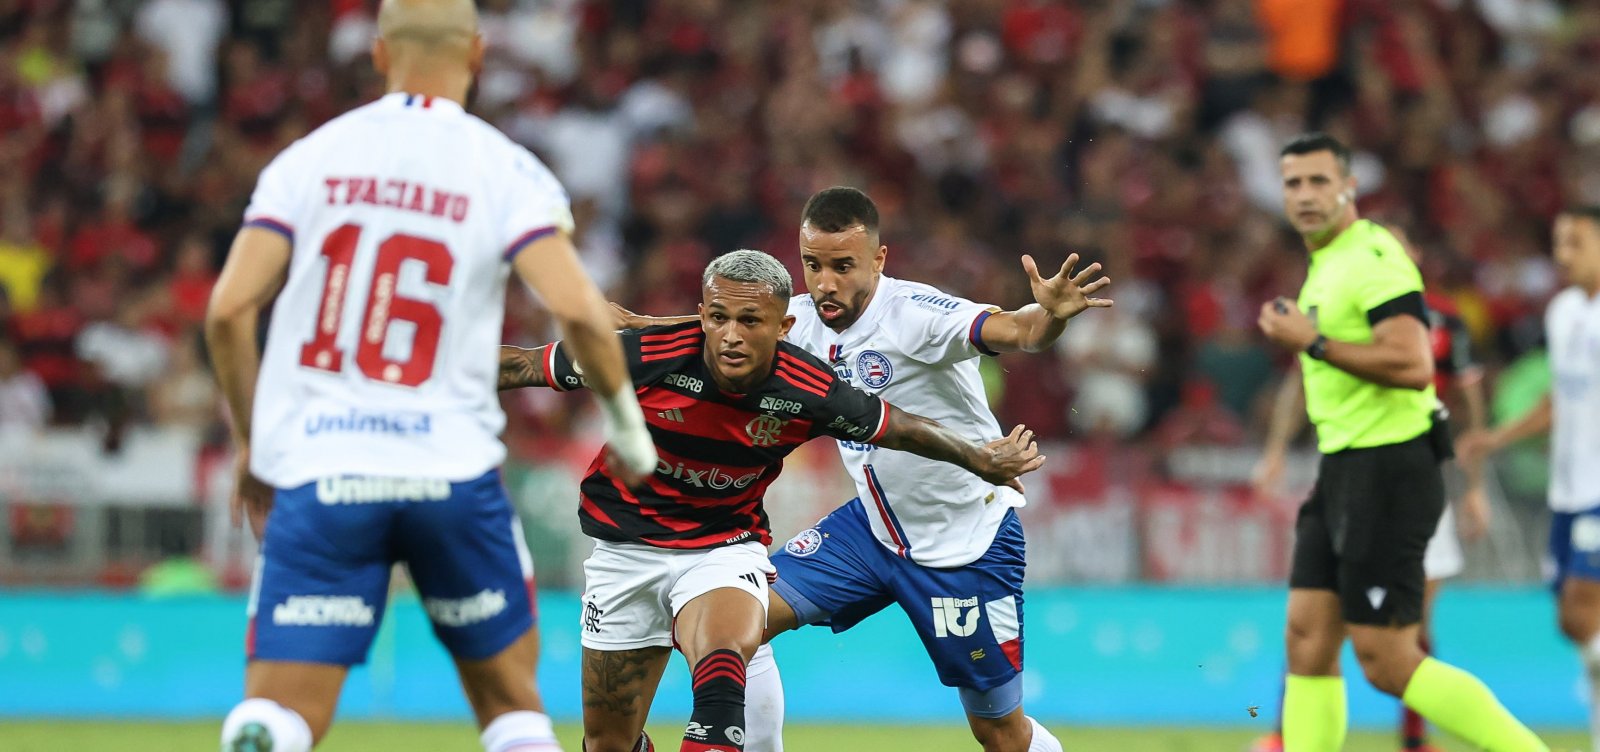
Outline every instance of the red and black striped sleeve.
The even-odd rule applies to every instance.
[[[685,356],[699,354],[704,338],[699,322],[695,322],[619,332],[625,360],[632,380],[636,386],[642,386],[669,372]],[[550,347],[542,363],[547,382],[554,388],[565,391],[587,386],[581,368],[559,342]]]
[[[775,375],[792,389],[793,396],[808,408],[812,436],[829,436],[837,439],[874,444],[881,438],[888,424],[888,404],[881,399],[861,391],[835,375],[833,371],[818,360],[800,351],[781,346],[777,355]]]

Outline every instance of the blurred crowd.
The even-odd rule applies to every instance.
[[[1011,308],[1030,299],[1018,256],[1030,252],[1047,267],[1074,251],[1107,266],[1117,307],[1082,315],[1052,354],[991,363],[994,398],[1005,421],[1025,421],[1049,438],[1237,443],[1254,435],[1285,358],[1265,347],[1254,326],[1259,302],[1298,289],[1306,252],[1280,220],[1275,152],[1292,134],[1320,127],[1353,145],[1363,213],[1405,227],[1425,251],[1425,277],[1455,298],[1486,360],[1503,364],[1538,346],[1538,313],[1558,282],[1548,259],[1548,223],[1563,203],[1600,201],[1600,0],[612,0],[485,0],[480,3],[488,55],[471,107],[550,163],[573,197],[583,258],[614,299],[649,314],[692,310],[702,268],[713,255],[744,246],[770,250],[798,270],[795,227],[802,202],[816,189],[843,183],[867,189],[882,210],[889,273]],[[111,451],[126,426],[155,422],[219,440],[222,416],[198,332],[208,295],[260,168],[285,145],[330,118],[383,93],[367,57],[376,2],[363,0],[0,0],[0,425],[103,425]],[[512,397],[513,432],[559,436],[581,401],[531,393]],[[532,344],[551,334],[536,304],[517,297],[507,319],[507,340]]]

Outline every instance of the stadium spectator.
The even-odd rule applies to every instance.
[[[24,369],[17,348],[8,340],[0,339],[0,430],[38,430],[48,422],[51,410],[50,400],[42,380],[35,374]]]

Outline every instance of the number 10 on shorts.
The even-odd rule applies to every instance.
[[[932,598],[934,628],[937,637],[942,638],[951,636],[960,637],[968,637],[975,633],[980,619],[977,597],[963,599],[944,597]]]

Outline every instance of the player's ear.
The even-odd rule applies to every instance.
[[[780,325],[780,339],[786,338],[787,335],[796,321],[796,316],[786,314],[782,319]]]
[[[382,37],[375,37],[372,44],[371,53],[373,64],[375,69],[380,76],[387,76],[389,69],[390,61],[386,44]]]
[[[875,273],[881,274],[885,266],[888,250],[886,245],[880,245],[874,259],[874,269]]]
[[[482,34],[474,34],[469,46],[468,59],[468,65],[471,72],[474,77],[478,76],[481,71],[485,49]]]
[[[697,306],[697,314],[701,320],[703,328],[707,327],[709,323],[707,319],[706,311],[704,303],[699,303]]]

